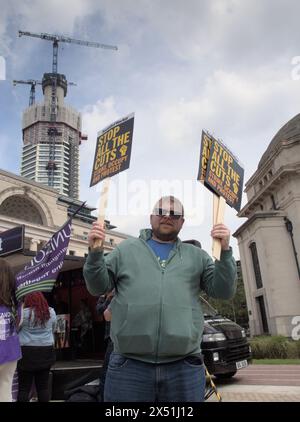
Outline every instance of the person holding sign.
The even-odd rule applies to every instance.
[[[199,297],[201,289],[214,298],[230,299],[233,295],[236,287],[236,266],[229,243],[230,233],[226,226],[222,224],[215,225],[210,233],[214,237],[220,239],[222,246],[221,259],[214,263],[210,256],[203,250],[190,244],[181,242],[178,235],[184,223],[184,209],[179,200],[171,195],[160,199],[155,205],[150,217],[151,229],[141,230],[139,238],[126,239],[105,257],[101,247],[94,247],[95,241],[104,240],[105,232],[102,224],[94,223],[88,237],[89,245],[89,252],[83,271],[87,287],[91,294],[98,295],[110,291],[115,287],[115,297],[111,304],[112,317],[111,324],[111,336],[114,346],[114,350],[111,355],[105,383],[104,401],[111,402],[200,402],[204,400],[205,384],[205,373],[200,346],[202,337],[204,320]]]

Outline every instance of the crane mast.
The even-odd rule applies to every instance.
[[[13,85],[15,86],[18,84],[27,84],[31,85],[29,102],[29,106],[33,105],[35,102],[35,89],[36,85],[42,85],[42,82],[37,80],[30,79],[28,80],[13,80]]]

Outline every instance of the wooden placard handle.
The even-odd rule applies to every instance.
[[[100,224],[105,228],[104,226],[106,210],[107,209],[108,197],[110,182],[110,178],[106,178],[103,182],[102,192],[101,192],[99,208],[98,216],[97,221]],[[94,248],[99,247],[103,248],[104,242],[104,240],[96,239],[94,242]]]
[[[215,225],[217,220],[218,207],[219,203],[219,196],[213,193],[213,225]]]
[[[224,218],[226,201],[222,196],[218,196],[214,194],[213,195],[213,225],[217,224],[224,223]],[[221,250],[221,241],[218,239],[213,239],[212,250],[212,255],[216,260],[220,260]]]

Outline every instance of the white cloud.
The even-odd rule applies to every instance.
[[[24,26],[23,28],[19,28],[20,30],[34,32],[49,32],[53,31],[58,32],[63,32],[68,34],[72,34],[76,21],[94,10],[91,9],[94,3],[93,1],[83,0],[66,0],[62,2],[59,0],[52,0],[46,2],[42,0],[12,0],[12,11],[19,24]]]
[[[109,97],[102,100],[97,101],[97,103],[93,105],[88,105],[83,108],[81,112],[82,116],[83,127],[82,132],[88,135],[88,141],[83,141],[81,148],[81,152],[80,156],[81,160],[81,165],[85,166],[86,164],[91,163],[91,155],[94,156],[95,149],[96,145],[97,133],[106,126],[114,121],[119,117],[115,105],[115,101],[113,97]]]
[[[214,111],[212,102],[205,98],[194,98],[190,100],[179,99],[178,102],[173,102],[165,107],[163,105],[158,112],[158,124],[159,130],[164,135],[162,139],[166,141],[170,145],[175,147],[179,144],[183,144],[187,145],[195,142],[196,138],[200,139],[195,135],[201,133],[201,121],[206,120],[212,116]]]
[[[5,5],[0,3],[1,10],[0,17],[0,54],[4,56],[6,58],[8,57],[10,53],[10,49],[12,41],[11,37],[8,33],[8,30],[9,20],[11,17],[11,5],[7,3]]]
[[[163,135],[162,139],[169,145],[185,146],[192,142],[199,142],[199,135],[202,129],[207,129],[223,140],[236,151],[236,155],[247,153],[241,158],[242,163],[249,159],[249,151],[244,149],[249,140],[255,138],[258,132],[266,136],[261,138],[262,142],[258,147],[261,154],[285,120],[293,117],[299,107],[299,100],[294,94],[296,82],[291,79],[289,72],[276,72],[270,67],[243,73],[227,72],[223,70],[216,70],[213,74],[208,76],[201,90],[196,93],[187,93],[188,99],[171,100],[169,104],[157,104],[157,112],[160,130]],[[257,156],[257,151],[252,150],[251,157]],[[281,104],[285,104],[284,111]],[[281,114],[285,116],[280,119]]]
[[[41,51],[48,51],[47,70],[45,67],[44,71],[49,71],[52,60],[52,44],[51,42],[24,36],[19,39],[18,34],[19,30],[38,34],[45,33],[64,35],[73,38],[94,41],[90,36],[89,27],[85,20],[86,18],[91,16],[98,11],[99,7],[98,1],[92,0],[66,0],[62,2],[59,0],[50,0],[46,2],[43,0],[11,0],[9,3],[4,0],[1,4],[0,27],[0,39],[2,47],[11,61],[10,65],[15,75],[22,72],[24,73],[28,71],[28,67],[34,62],[37,68],[38,58],[42,58]],[[64,49],[69,50],[69,44],[59,43],[59,50]],[[61,57],[59,52],[59,64]],[[80,38],[78,35],[80,30]]]

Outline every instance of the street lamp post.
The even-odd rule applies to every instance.
[[[293,234],[293,225],[291,221],[286,217],[284,217],[284,219],[286,227],[287,230],[290,235],[292,243],[293,249],[294,254],[297,268],[299,278],[300,280],[300,270],[298,258],[297,252],[295,246]]]

